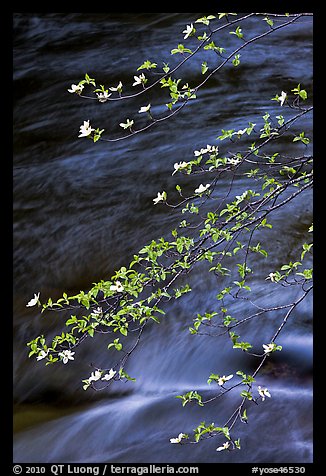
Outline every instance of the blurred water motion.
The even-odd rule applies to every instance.
[[[234,73],[227,67],[198,94],[198,98],[171,121],[127,141],[94,144],[77,138],[79,125],[89,119],[108,130],[129,116],[135,106],[127,102],[100,105],[80,100],[66,91],[87,73],[104,84],[130,83],[139,65],[147,58],[157,61],[170,61],[169,53],[187,24],[202,14],[151,13],[147,14],[17,13],[14,18],[14,330],[15,403],[21,423],[14,442],[14,462],[256,462],[312,462],[311,328],[312,312],[310,299],[299,306],[287,332],[279,339],[285,350],[259,377],[259,382],[269,387],[273,397],[251,411],[255,417],[238,432],[244,444],[241,451],[215,453],[220,440],[213,438],[200,445],[171,445],[168,440],[182,431],[189,432],[203,420],[218,422],[228,412],[233,396],[213,406],[183,408],[175,396],[187,390],[211,391],[205,382],[210,372],[230,372],[240,367],[244,355],[230,352],[230,343],[203,336],[191,336],[187,330],[192,321],[193,311],[204,312],[214,305],[214,286],[198,271],[192,274],[192,285],[198,290],[170,308],[161,325],[150,328],[127,369],[138,378],[135,384],[122,385],[102,398],[82,390],[80,381],[89,374],[88,362],[107,362],[106,342],[91,343],[78,351],[82,357],[68,366],[45,367],[27,359],[26,342],[41,332],[53,332],[61,328],[62,316],[40,319],[36,309],[26,309],[26,302],[39,290],[43,298],[86,289],[96,280],[108,278],[114,270],[123,265],[147,242],[167,233],[174,225],[173,214],[160,207],[153,207],[153,199],[161,189],[172,193],[180,177],[171,177],[174,163],[192,158],[194,150],[213,143],[221,129],[244,127],[266,111],[276,115],[278,105],[269,98],[300,83],[310,92],[312,80],[312,21],[308,18],[254,46],[243,54],[243,66]],[[272,232],[274,246],[268,249],[270,264],[279,263],[279,255],[290,256],[304,232],[297,223],[310,224],[313,198],[305,194],[291,215],[287,210],[278,214],[277,223],[284,233]],[[266,318],[247,327],[253,339],[269,336],[276,324]],[[58,411],[57,418],[39,423],[36,414],[45,404]],[[264,285],[257,282],[255,289],[262,299],[288,300],[291,296],[285,288],[282,295],[265,295]],[[188,67],[187,72],[190,82],[198,73]],[[246,184],[239,182],[233,193],[241,193]],[[67,410],[72,412],[61,417],[60,406]],[[309,137],[309,119],[303,126]],[[29,419],[22,410],[29,407]]]

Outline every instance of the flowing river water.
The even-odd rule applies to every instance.
[[[36,308],[25,308],[33,293],[41,291],[41,297],[57,296],[89,288],[97,280],[109,278],[118,267],[128,264],[140,247],[175,227],[173,215],[163,207],[153,207],[153,199],[160,190],[172,191],[180,178],[172,177],[173,163],[192,159],[194,150],[213,143],[221,129],[245,127],[267,111],[275,115],[280,106],[269,98],[300,83],[312,94],[312,19],[307,17],[285,30],[270,36],[243,52],[243,64],[238,70],[227,66],[201,90],[197,98],[172,119],[128,140],[114,143],[93,142],[77,138],[79,125],[88,119],[107,130],[130,116],[130,103],[104,104],[83,100],[67,92],[68,88],[88,74],[102,84],[130,83],[139,65],[147,59],[158,62],[170,62],[169,52],[181,40],[184,27],[203,14],[171,13],[18,13],[14,15],[14,382],[14,462],[117,462],[121,463],[226,462],[312,462],[312,299],[307,299],[299,306],[280,341],[285,349],[262,374],[262,383],[271,389],[272,398],[253,410],[254,418],[238,432],[243,444],[241,451],[216,453],[217,441],[214,437],[198,445],[171,445],[169,439],[182,431],[190,433],[200,421],[219,423],[234,403],[232,395],[214,406],[182,406],[175,396],[190,390],[208,392],[207,375],[220,369],[230,373],[241,366],[242,353],[230,357],[230,344],[207,336],[191,336],[187,330],[196,312],[203,312],[214,305],[214,287],[198,270],[193,273],[192,286],[197,289],[170,307],[161,323],[150,328],[128,364],[128,373],[137,377],[136,382],[120,385],[104,394],[82,391],[81,380],[89,375],[89,363],[95,361],[109,366],[105,342],[81,346],[78,361],[48,367],[27,358],[26,343],[40,333],[59,330],[63,322],[60,314],[40,317]],[[272,232],[273,246],[268,249],[270,263],[278,263],[279,255],[291,258],[311,220],[312,194],[302,194],[293,210],[289,208],[277,215],[277,226],[285,233]],[[250,336],[270,335],[276,325],[268,319],[250,326]],[[276,290],[274,298],[279,303],[291,298],[290,289]],[[264,297],[266,281],[262,280],[254,288]],[[308,136],[311,131],[310,117],[302,126]],[[199,73],[186,69],[190,82]],[[234,193],[242,193],[244,184],[239,184]],[[242,301],[237,312],[246,311]],[[259,27],[252,24],[251,34]]]

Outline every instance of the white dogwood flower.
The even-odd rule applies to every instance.
[[[68,89],[68,92],[72,93],[81,94],[81,93],[84,88],[85,87],[81,84],[77,84],[79,85],[72,84],[71,87],[71,89]]]
[[[195,188],[195,193],[197,194],[201,194],[205,192],[210,186],[210,184],[206,184],[205,187],[203,184],[199,184],[201,185],[196,189]]]
[[[185,435],[186,434],[181,433],[177,436],[179,437],[173,438],[170,439],[170,443],[174,444],[176,443],[180,443],[183,437],[184,439]]]
[[[37,361],[39,361],[47,357],[48,353],[48,351],[41,350],[37,357],[36,358]]]
[[[194,34],[196,30],[195,29],[193,26],[193,24],[189,24],[191,25],[187,25],[185,30],[181,33],[185,33],[184,39],[186,39],[190,36]]]
[[[94,370],[96,371],[92,372],[88,380],[88,384],[89,383],[93,381],[97,381],[101,378],[102,372],[98,370]]]
[[[103,312],[102,308],[100,307],[96,308],[98,309],[94,309],[90,315],[90,317],[92,317],[96,319],[101,316],[102,316]]]
[[[227,376],[223,375],[222,377],[219,377],[218,382],[217,380],[218,385],[223,386],[225,382],[231,379],[232,377],[233,379],[233,374]]]
[[[195,150],[194,153],[194,155],[197,157],[206,153],[207,151],[207,150],[203,148],[199,150]]]
[[[114,92],[116,92],[116,91],[120,93],[122,90],[122,88],[123,86],[121,81],[119,81],[118,85],[115,87],[109,87],[110,90]]]
[[[276,346],[275,343],[271,343],[269,344],[263,344],[264,353],[266,354],[274,351]]]
[[[241,136],[246,133],[247,129],[246,127],[245,129],[239,130],[236,132],[238,136]]]
[[[258,392],[261,397],[262,397],[262,401],[266,400],[265,399],[265,397],[267,397],[271,398],[271,395],[268,389],[267,388],[263,388],[260,386],[258,386]]]
[[[239,158],[228,158],[227,161],[228,164],[234,165],[238,165],[241,161],[241,159]]]
[[[134,121],[129,119],[128,117],[126,120],[126,123],[123,123],[123,122],[119,124],[119,126],[125,129],[131,129],[132,125],[133,127]]]
[[[212,146],[208,144],[206,148],[202,148],[199,150],[194,151],[194,155],[196,156],[200,156],[206,153],[217,153],[218,151],[218,146]]]
[[[281,92],[281,96],[278,97],[278,101],[279,101],[281,106],[283,106],[284,103],[287,97],[287,93],[283,91]]]
[[[134,76],[134,80],[135,80],[133,84],[132,85],[132,86],[136,86],[141,84],[145,84],[147,81],[146,77],[145,77],[144,73],[143,73],[138,76]]]
[[[74,359],[73,355],[76,353],[69,350],[65,350],[57,354],[61,357],[62,357],[63,364],[65,364],[70,360],[74,360]]]
[[[102,91],[104,92],[96,93],[97,95],[97,99],[98,97],[99,102],[103,103],[106,102],[111,95],[106,91]]]
[[[108,373],[103,376],[101,380],[105,381],[109,381],[110,380],[115,376],[116,372],[117,371],[115,371],[111,368]]]
[[[229,442],[225,442],[224,444],[216,449],[216,451],[222,451],[228,449],[230,447],[230,443]]]
[[[149,111],[151,107],[151,104],[146,105],[148,106],[143,106],[139,109],[138,113],[150,112]]]
[[[179,170],[187,167],[188,166],[188,162],[182,161],[184,162],[175,163],[174,165],[174,169],[175,169],[173,173],[171,174],[173,175]]]
[[[78,137],[88,137],[94,130],[95,129],[91,127],[89,123],[89,119],[88,121],[84,121],[84,122],[80,127],[80,135],[79,133]]]
[[[167,195],[165,191],[161,192],[163,193],[158,192],[157,197],[153,199],[154,204],[156,204],[162,201],[165,201],[167,197]]]
[[[37,293],[34,293],[34,297],[27,303],[26,307],[31,307],[36,305],[39,301],[39,299],[40,293],[36,294]]]
[[[115,285],[111,285],[110,288],[111,291],[122,292],[123,292],[124,288],[120,281],[117,280]]]

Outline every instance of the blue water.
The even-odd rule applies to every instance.
[[[65,366],[45,367],[27,358],[26,342],[42,332],[61,331],[62,315],[40,318],[36,309],[25,308],[27,301],[39,290],[43,298],[86,289],[99,279],[108,279],[115,269],[128,263],[134,254],[150,240],[166,234],[175,226],[174,215],[163,207],[153,207],[152,199],[163,189],[172,195],[181,177],[171,175],[174,163],[192,159],[194,150],[214,143],[222,128],[243,128],[266,113],[279,114],[279,106],[269,98],[300,83],[312,94],[312,18],[305,18],[287,30],[268,37],[244,52],[239,70],[225,68],[200,91],[197,98],[172,119],[126,141],[94,144],[77,138],[79,125],[88,119],[115,135],[120,123],[145,102],[100,104],[70,95],[66,90],[87,73],[101,84],[130,83],[137,68],[145,59],[174,62],[169,52],[181,40],[184,26],[203,14],[152,13],[148,14],[18,13],[14,17],[14,342],[14,398],[17,415],[23,415],[26,408],[36,417],[40,408],[58,409],[58,417],[38,424],[29,419],[27,427],[16,433],[14,439],[14,462],[298,462],[310,462],[312,458],[312,309],[310,297],[300,305],[278,341],[285,349],[259,376],[259,384],[269,387],[273,397],[252,410],[251,422],[237,432],[243,443],[241,451],[215,453],[220,440],[212,438],[199,445],[171,445],[168,440],[182,431],[190,433],[202,420],[219,422],[227,418],[234,396],[203,407],[182,407],[175,395],[195,389],[208,396],[212,390],[206,383],[209,373],[221,371],[230,373],[244,365],[253,366],[250,360],[243,364],[243,354],[230,353],[230,341],[203,336],[191,336],[187,330],[197,312],[212,310],[215,304],[216,284],[198,270],[192,273],[191,284],[196,290],[166,309],[167,313],[161,324],[147,328],[143,341],[128,364],[128,372],[137,378],[136,383],[122,384],[102,397],[82,390],[80,381],[90,374],[90,361],[108,367],[107,342],[100,339],[88,343],[79,350],[83,357]],[[275,229],[270,233],[269,266],[282,263],[299,247],[303,234],[311,222],[312,195],[308,192],[299,197],[295,208],[281,210],[275,219]],[[268,274],[266,263],[254,279],[256,298],[276,303],[289,301],[291,290],[274,288],[266,294],[265,282],[258,279]],[[245,331],[256,342],[271,335],[276,328],[273,319],[265,318],[251,323]],[[200,61],[196,59],[185,71],[190,82],[200,81]],[[264,27],[250,19],[247,29],[258,34]],[[310,116],[299,124],[308,136],[311,131]],[[249,312],[243,301],[235,308],[238,314]],[[247,187],[244,181],[234,187],[234,194],[240,193]],[[198,178],[190,178],[188,186],[198,186]],[[224,40],[229,48],[235,38],[231,35]],[[158,98],[153,94],[152,103],[160,111]],[[72,411],[60,417],[62,407]]]

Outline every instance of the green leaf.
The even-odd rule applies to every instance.
[[[104,129],[100,130],[99,128],[94,131],[93,139],[94,143],[98,141],[101,137],[101,135],[104,131]]]
[[[232,288],[233,287],[227,287],[225,288],[216,296],[218,300],[221,300],[226,296],[224,295],[229,294]]]
[[[110,349],[111,347],[115,347],[115,349],[119,351],[122,350],[122,346],[123,347],[121,343],[119,342],[119,338],[115,338],[113,342],[109,344],[107,348]]]
[[[303,272],[297,272],[296,275],[301,276],[302,276],[306,279],[308,280],[312,279],[313,275],[313,269],[304,269]]]
[[[185,405],[193,400],[197,401],[196,402],[199,406],[203,406],[204,405],[202,402],[202,396],[196,391],[190,391],[185,394],[176,396],[176,398],[178,398],[182,400],[182,405],[185,406]]]
[[[217,18],[213,15],[207,15],[209,16],[205,16],[200,18],[195,21],[195,23],[202,23],[207,26],[209,25],[210,21],[211,20]]]
[[[211,41],[210,43],[204,46],[204,50],[212,50],[216,52],[221,55],[222,53],[226,51],[225,48],[219,47],[215,45],[214,41]]]
[[[146,60],[142,65],[137,68],[137,72],[138,71],[142,69],[148,69],[146,70],[152,69],[157,67],[157,63],[154,63],[149,60]]]
[[[233,346],[233,348],[238,348],[246,352],[247,351],[251,348],[252,348],[252,345],[250,343],[246,342],[236,342]]]
[[[272,27],[274,24],[273,20],[271,19],[267,16],[262,19],[265,20],[268,25]]]
[[[281,115],[277,116],[276,115],[276,119],[278,119],[278,123],[280,126],[284,126],[283,125],[285,121],[283,116]]]
[[[243,397],[245,397],[249,400],[253,400],[251,399],[253,398],[251,393],[247,391],[243,390],[245,391],[243,391],[239,394]]]
[[[235,35],[240,39],[244,38],[243,37],[242,29],[238,26],[235,31],[231,31],[230,34],[234,34]]]
[[[129,376],[126,371],[122,368],[120,368],[119,373],[120,378],[124,378],[129,381],[136,381],[136,379]]]
[[[240,336],[235,333],[236,332],[231,331],[230,333],[229,331],[229,335],[233,344],[234,344],[238,341],[237,340]]]
[[[247,411],[248,410],[244,409],[243,414],[241,416],[241,421],[245,422],[246,424],[248,420],[247,414]]]
[[[305,137],[305,133],[304,131],[300,133],[299,136],[295,136],[293,140],[293,142],[300,141],[304,143],[306,145],[310,143],[310,139],[307,137]]]
[[[46,363],[45,365],[48,366],[46,365],[50,365],[58,361],[59,359],[55,357],[54,357],[51,355],[49,355],[49,359]]]
[[[207,62],[203,62],[201,66],[201,70],[202,74],[204,74],[208,71]]]
[[[230,316],[231,315],[226,315],[223,320],[223,324],[226,328],[227,327],[234,321],[237,321],[237,319]]]
[[[313,245],[313,243],[310,244],[304,243],[302,247],[303,249],[303,250],[301,254],[301,259],[302,261],[304,257],[307,252],[311,252],[310,251]]]
[[[226,438],[230,440],[229,428],[228,427],[224,427],[222,428],[221,429],[221,430]]]
[[[237,13],[218,13],[218,19],[220,19],[224,17],[226,17],[227,19],[228,15],[233,15],[233,16],[235,15],[236,17]]]
[[[242,381],[241,383],[245,385],[249,385],[255,381],[255,380],[252,376],[241,371],[237,371],[236,374],[242,377]]]
[[[183,53],[187,53],[191,54],[193,52],[188,48],[184,47],[184,45],[182,44],[178,44],[178,47],[171,50],[171,54],[173,55],[178,53],[185,54]]]
[[[301,99],[306,100],[307,98],[307,94],[306,90],[302,89],[300,84],[297,84],[299,85],[295,88],[291,90],[294,94],[299,96]]]
[[[85,81],[87,84],[91,84],[96,87],[95,79],[89,77],[89,76],[86,72],[85,77]]]
[[[232,136],[234,132],[234,130],[233,129],[229,130],[225,130],[223,129],[221,130],[222,134],[221,135],[217,137],[217,139],[222,141],[223,140],[227,138],[232,138]]]
[[[208,384],[211,384],[211,382],[215,381],[219,381],[217,380],[221,377],[217,374],[213,374],[213,372],[209,377],[207,381]]]
[[[240,63],[240,59],[239,59],[241,55],[240,54],[236,54],[233,60],[232,61],[232,62],[235,67],[239,65]]]
[[[270,228],[272,228],[272,225],[267,223],[267,221],[265,217],[261,222],[259,226]]]

